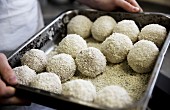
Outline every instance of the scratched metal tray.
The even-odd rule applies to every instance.
[[[142,13],[138,13],[116,12],[107,12],[91,10],[69,10],[62,13],[58,16],[52,22],[37,33],[25,43],[16,50],[8,59],[9,62],[12,67],[21,66],[20,59],[25,52],[33,48],[41,49],[47,53],[49,53],[54,47],[57,44],[66,36],[67,32],[67,31],[66,27],[71,18],[77,15],[84,15],[88,17],[93,21],[100,16],[105,15],[109,15],[113,17],[117,22],[122,20],[125,19],[131,19],[135,21],[139,28],[140,29],[146,25],[148,24],[155,23],[159,24],[166,27],[168,34],[165,40],[163,46],[159,49],[161,50],[153,70],[146,90],[144,94],[141,99],[132,105],[122,109],[115,109],[118,110],[130,110],[134,109],[141,110],[145,110],[147,107],[148,102],[152,94],[153,89],[159,73],[164,57],[165,54],[169,45],[170,37],[169,31],[170,29],[170,18],[164,14],[162,13],[151,13],[153,12],[145,13],[147,12]],[[66,110],[67,109],[78,109],[85,110],[90,109],[88,110],[101,109],[109,109],[111,108],[106,108],[96,104],[90,103],[75,99],[74,98],[56,94],[45,91],[44,90],[34,89],[30,87],[22,85],[17,85],[16,88],[16,95],[17,95],[24,98],[32,100],[33,102],[53,108]]]

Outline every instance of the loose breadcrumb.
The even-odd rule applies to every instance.
[[[99,42],[94,39],[95,38],[90,37],[86,39],[85,39],[87,43],[88,47],[94,47],[100,50],[101,52],[101,43],[103,42]]]
[[[143,95],[143,94],[145,91],[148,84],[149,79],[151,74],[149,73],[144,74],[140,74],[132,70],[132,69],[128,64],[126,60],[125,61],[119,64],[113,64],[109,63],[107,64],[105,69],[103,73],[94,78],[88,77],[87,77],[83,75],[77,71],[77,72],[70,80],[78,79],[82,79],[91,81],[96,87],[97,92],[98,91],[102,89],[103,87],[111,85],[119,85],[125,88],[134,101],[138,101]],[[94,47],[95,46],[100,45],[101,43],[96,42],[96,45],[94,39],[88,39],[88,45],[92,43]]]
[[[150,73],[142,74],[137,73],[132,70],[128,65],[127,61],[125,61],[119,64],[108,64],[106,67],[105,71],[101,74],[94,78],[88,77],[81,75],[81,73],[78,73],[71,78],[70,80],[81,79],[88,80],[92,82],[96,87],[97,92],[98,91],[102,89],[103,87],[111,85],[119,85],[123,87],[127,90],[129,94],[133,99],[134,101],[138,101],[142,96],[145,91],[148,84],[149,79],[151,74]]]

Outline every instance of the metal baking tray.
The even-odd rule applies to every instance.
[[[148,24],[155,23],[159,24],[166,27],[168,34],[165,41],[163,45],[160,49],[160,53],[156,62],[153,70],[151,74],[147,88],[141,99],[132,105],[122,109],[115,109],[118,110],[133,110],[131,109],[140,110],[145,110],[147,107],[148,102],[152,95],[152,92],[160,70],[164,57],[169,45],[170,37],[169,31],[170,29],[170,17],[169,17],[162,13],[157,13],[149,12],[139,13],[117,12],[108,12],[92,10],[67,10],[62,13],[55,18],[52,22],[37,33],[33,36],[15,51],[8,59],[8,60],[10,64],[13,68],[21,65],[20,59],[25,52],[33,48],[40,49],[48,53],[53,50],[54,46],[57,44],[66,36],[67,32],[67,25],[71,18],[77,15],[84,15],[88,17],[93,21],[100,16],[105,15],[109,15],[113,17],[117,22],[122,20],[125,19],[131,19],[135,21],[139,28],[140,29],[146,25]],[[17,85],[16,87],[15,85],[16,91],[16,95],[30,100],[33,102],[53,108],[64,110],[69,109],[76,109],[86,110],[109,109],[111,108],[106,108],[96,104],[82,101],[71,97],[67,97],[65,96],[52,93],[43,90],[37,89],[22,85]]]

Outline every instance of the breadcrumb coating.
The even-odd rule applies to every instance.
[[[87,48],[87,44],[85,40],[83,38],[76,34],[69,34],[64,38],[63,38],[61,42],[59,44],[57,48],[58,53],[63,53],[70,54],[74,59],[78,53],[83,49]]]
[[[76,65],[74,60],[71,56],[71,55],[63,53],[61,54],[55,55],[51,58],[49,59],[47,63],[47,68],[45,69],[49,72],[52,72],[58,74],[56,75],[60,76],[62,82],[64,82],[71,78],[75,73],[76,69]]]
[[[31,81],[35,78],[36,74],[37,73],[26,65],[22,65],[24,66],[21,66],[13,68],[13,70],[17,78],[18,83],[21,84],[29,86]]]
[[[91,30],[93,38],[97,40],[98,41],[103,41],[107,38],[105,37],[109,37],[112,33],[113,30],[117,24],[115,20],[111,16],[105,15],[103,16],[102,16],[96,19],[93,24]]]
[[[107,38],[106,39],[101,45],[101,49],[102,53],[106,56],[107,60],[112,63],[119,63],[125,60],[130,49],[133,48],[133,44],[130,38],[127,36],[123,34],[119,33],[113,33],[112,35]]]
[[[55,93],[60,94],[62,91],[62,86],[59,76],[54,73],[48,72],[44,72],[37,74],[37,75],[34,79],[30,84],[31,87],[33,87],[44,90]]]
[[[106,59],[102,52],[98,49],[93,47],[89,47],[89,48],[82,50],[77,56],[75,60],[77,65],[77,68],[83,75],[91,77],[95,77],[100,74],[105,70],[106,64]]]
[[[32,49],[28,51],[22,56],[21,60],[21,64],[24,65],[26,65],[37,72],[40,72],[45,71],[47,60],[46,54],[41,50],[37,49]]]
[[[65,83],[61,86],[63,86],[62,94],[69,96],[70,96],[86,101],[93,101],[96,95],[96,89],[94,85],[89,81],[88,81],[81,79],[77,79],[75,80],[69,81]]]
[[[74,17],[70,20],[70,21],[67,26],[67,33],[70,34],[77,34],[81,36],[82,38],[86,38],[90,36],[91,35],[91,31],[92,21],[87,17],[83,15],[78,15]]]
[[[148,25],[147,25],[142,28],[140,33],[139,34],[138,39],[140,40],[145,39],[143,40],[148,40],[153,42],[159,47],[161,47],[167,35],[167,32],[165,27],[158,24],[150,24]]]
[[[130,20],[123,20],[119,22],[118,22],[117,26],[113,29],[113,33],[121,33],[126,35],[130,38],[133,43],[135,43],[138,39],[138,35],[140,31],[138,27],[135,22],[136,21]]]
[[[152,41],[145,40],[142,40],[138,41],[138,42],[134,44],[134,48],[132,48],[129,52],[127,56],[127,60],[130,67],[135,71],[139,73],[145,73],[150,72],[153,68],[159,53],[159,49],[158,48]]]
[[[99,91],[98,91],[96,96],[94,102],[101,105],[114,108],[123,108],[127,106],[128,105],[132,104],[132,99],[129,95],[125,88],[122,87],[117,85],[110,85],[112,86],[107,86],[102,89]]]

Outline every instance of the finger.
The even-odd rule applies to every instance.
[[[134,6],[139,7],[140,8],[140,12],[143,12],[143,10],[139,5],[136,0],[125,0],[127,1]]]
[[[6,82],[12,85],[16,84],[17,82],[16,77],[11,67],[10,66],[6,57],[4,54],[0,53],[0,62],[1,60],[0,67],[0,71],[1,75]]]
[[[6,86],[6,85],[0,78],[0,97],[9,97],[14,95],[15,93],[15,88],[14,88],[10,86]]]
[[[31,103],[31,101],[22,99],[14,96],[15,97],[5,98],[0,98],[0,104],[3,105],[30,105]]]
[[[135,6],[134,6],[128,2],[124,0],[116,0],[115,4],[120,7],[129,12],[139,12],[140,10],[140,8]]]

